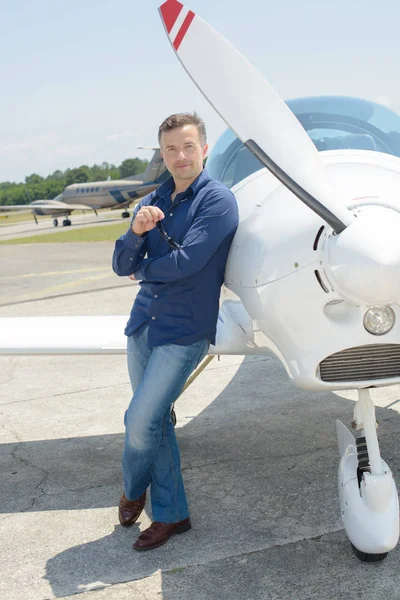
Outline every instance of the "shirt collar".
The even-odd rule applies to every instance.
[[[203,168],[202,172],[199,175],[184,192],[178,194],[176,198],[181,199],[188,197],[192,197],[194,195],[211,180],[211,178],[206,168]],[[174,181],[172,176],[164,182],[156,191],[156,195],[160,198],[164,196],[170,196],[174,189]]]

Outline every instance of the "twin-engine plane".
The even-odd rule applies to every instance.
[[[59,226],[59,219],[63,217],[62,226],[71,226],[70,216],[73,211],[78,210],[86,211],[93,210],[97,216],[97,210],[108,208],[112,210],[123,209],[122,218],[129,218],[130,214],[127,208],[132,204],[161,185],[169,176],[164,164],[158,147],[151,147],[154,153],[146,169],[143,173],[117,180],[112,180],[71,184],[64,189],[62,193],[53,199],[34,200],[29,205],[12,205],[0,206],[0,212],[19,211],[31,211],[37,225],[36,216],[51,216],[55,227]]]
[[[241,220],[229,253],[215,345],[209,354],[276,354],[294,384],[304,389],[334,391],[353,388],[359,391],[354,416],[356,438],[341,422],[336,423],[340,451],[339,492],[342,520],[356,555],[363,561],[380,561],[397,545],[399,534],[399,511],[398,496],[391,470],[381,458],[376,430],[375,409],[368,389],[400,383],[400,118],[387,108],[359,99],[339,97],[302,98],[285,103],[238,51],[194,13],[175,0],[169,0],[160,7],[161,18],[175,52],[191,78],[229,126],[216,145],[207,164],[210,173],[231,187],[237,198]],[[34,319],[0,319],[0,352],[4,354],[85,353],[117,353],[127,351],[123,333],[126,317],[66,317]],[[200,48],[213,57],[213,69],[209,69]]]

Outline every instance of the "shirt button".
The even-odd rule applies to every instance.
[[[170,213],[169,216],[173,216],[173,213]]]
[[[155,316],[152,316],[152,320],[154,321],[156,319]]]
[[[156,295],[155,293],[154,298],[156,298],[157,300],[158,296],[157,293]]]

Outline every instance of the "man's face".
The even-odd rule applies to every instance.
[[[208,145],[201,146],[198,131],[196,125],[185,125],[166,132],[163,132],[161,136],[160,150],[165,164],[168,170],[176,180],[183,180],[194,181],[201,172],[203,168],[203,161],[207,155]]]

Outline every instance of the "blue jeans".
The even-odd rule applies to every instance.
[[[175,523],[188,517],[189,513],[180,466],[180,455],[174,427],[170,417],[171,406],[180,394],[189,376],[208,352],[209,340],[202,340],[188,346],[182,346],[171,344],[149,348],[147,341],[147,326],[140,335],[128,337],[127,349],[128,369],[133,392],[133,397],[125,414],[125,446],[122,459],[125,495],[130,501],[139,498],[150,484],[153,522]]]

